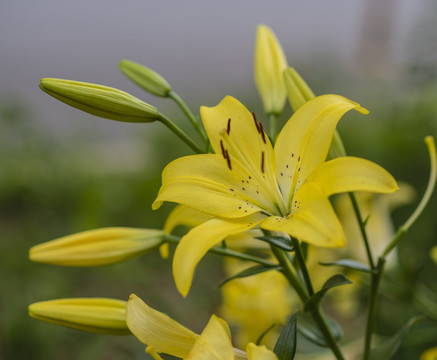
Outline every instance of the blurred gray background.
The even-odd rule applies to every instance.
[[[283,1],[271,2],[256,0],[189,1],[103,0],[39,0],[2,0],[0,6],[0,62],[1,66],[0,96],[20,96],[33,105],[42,122],[51,126],[62,123],[64,127],[69,123],[66,119],[78,117],[76,112],[50,99],[36,88],[41,77],[57,77],[98,83],[119,88],[143,97],[142,93],[116,70],[118,61],[125,58],[142,63],[163,74],[176,90],[183,94],[187,101],[197,107],[205,102],[216,103],[226,94],[237,95],[256,91],[253,84],[253,51],[255,30],[258,23],[267,24],[274,30],[285,50],[290,64],[295,66],[308,78],[316,70],[305,65],[311,59],[313,63],[322,56],[330,60],[320,66],[331,68],[337,63],[338,77],[346,77],[348,72],[393,78],[402,68],[402,63],[408,55],[405,49],[414,29],[426,14],[426,0],[337,0]],[[114,124],[105,126],[119,128]]]

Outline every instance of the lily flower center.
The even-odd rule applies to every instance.
[[[286,205],[279,188],[276,178],[274,166],[274,156],[272,147],[268,138],[264,131],[262,124],[258,122],[253,113],[254,126],[256,126],[258,137],[253,139],[259,143],[254,143],[252,149],[247,149],[247,145],[243,144],[239,139],[239,136],[233,136],[232,129],[232,119],[228,118],[227,126],[220,131],[220,145],[222,155],[227,164],[228,168],[239,180],[238,186],[234,190],[237,196],[265,210],[268,215],[286,216],[288,212]]]

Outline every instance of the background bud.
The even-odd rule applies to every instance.
[[[126,301],[104,298],[75,298],[71,299],[62,299],[45,301],[34,303],[29,306],[29,315],[36,319],[83,331],[90,332],[114,335],[126,335],[130,333],[125,321],[126,307]]]
[[[285,104],[286,96],[286,92],[283,77],[283,72],[287,66],[286,58],[279,42],[270,28],[264,25],[260,25],[257,30],[255,48],[255,59],[254,70],[255,81],[258,91],[263,102],[264,108],[266,113],[280,114]]]
[[[99,117],[125,122],[152,122],[159,118],[159,111],[154,107],[127,93],[117,89],[95,84],[61,79],[45,78],[40,81],[40,88],[48,94],[65,103],[78,109]]]
[[[151,69],[144,66],[135,62],[127,60],[121,60],[119,63],[119,69],[131,80],[139,86],[150,93],[162,97],[167,97],[169,92],[171,91],[171,87],[165,79],[160,75]]]
[[[43,243],[32,247],[29,252],[29,256],[32,261],[56,265],[71,266],[96,266],[113,264],[125,261],[143,254],[161,245],[163,241],[163,231],[159,230],[130,228],[102,228],[78,233]]]

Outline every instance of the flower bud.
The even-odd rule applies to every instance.
[[[315,95],[307,84],[294,68],[288,67],[284,72],[284,79],[289,101],[292,108],[295,113],[303,104],[315,97]]]
[[[75,329],[82,331],[114,335],[126,335],[130,333],[125,321],[126,309],[126,301],[106,298],[74,298],[70,299],[61,299],[38,302],[30,305],[28,309],[30,317],[40,320]]]
[[[78,109],[99,117],[125,122],[133,122],[137,123],[152,122],[160,118],[158,110],[154,107],[127,93],[117,89],[95,84],[61,79],[45,78],[40,81],[40,88],[48,94],[65,103]]]
[[[255,48],[255,69],[254,73],[256,85],[264,106],[265,112],[268,113],[280,114],[284,106],[286,98],[286,92],[283,77],[283,72],[287,66],[287,62],[283,51],[280,44],[271,29],[264,25],[260,25],[257,30]]]
[[[151,69],[144,66],[135,62],[127,60],[121,60],[119,63],[119,69],[131,80],[139,86],[150,93],[162,97],[167,97],[169,92],[171,91],[171,87],[165,79],[160,75]]]
[[[56,265],[71,266],[84,266],[82,267],[107,265],[122,262],[141,255],[161,245],[163,241],[163,231],[159,230],[130,228],[102,228],[91,230],[78,233],[43,243],[35,246],[30,249],[29,256],[32,261]]]

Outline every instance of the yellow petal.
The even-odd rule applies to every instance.
[[[214,315],[212,315],[208,323],[195,343],[186,360],[234,360],[234,353],[231,341],[229,328],[226,322]]]
[[[167,218],[163,229],[165,234],[170,234],[174,228],[180,225],[184,225],[191,228],[199,225],[206,221],[211,219],[212,216],[195,210],[187,206],[182,205],[178,205],[171,211]]]
[[[294,191],[321,163],[325,161],[337,123],[343,114],[352,109],[354,109],[362,113],[366,113],[367,111],[354,102],[338,95],[324,95],[315,98],[309,101],[299,108],[297,112],[292,116],[282,130],[278,137],[275,147],[276,169],[276,173],[284,198],[290,201]]]
[[[265,112],[279,114],[282,110],[285,103],[286,93],[283,77],[283,72],[287,66],[287,61],[281,46],[275,35],[270,28],[264,25],[260,25],[257,30],[255,47],[254,68],[254,72],[255,82],[264,106]]]
[[[253,199],[245,193],[250,195],[256,192],[247,183],[243,183],[243,179],[236,169],[230,172],[226,165],[222,160],[221,155],[206,154],[182,157],[171,162],[164,170],[162,176],[162,185],[157,198],[152,206],[155,209],[159,208],[163,201],[170,201],[182,204],[192,208],[212,215],[231,218],[246,216],[264,209],[255,204]]]
[[[215,152],[220,155],[219,159],[226,169],[222,170],[227,177],[231,177],[241,191],[241,196],[249,197],[255,204],[260,204],[268,211],[275,211],[283,202],[276,181],[273,148],[261,125],[241,103],[233,97],[227,96],[215,107],[201,107],[201,115],[207,133]]]
[[[262,220],[263,216],[258,214],[243,218],[235,219],[222,219],[214,218],[196,227],[189,232],[181,240],[176,249],[173,261],[173,274],[177,288],[182,295],[186,296],[190,288],[196,266],[203,257],[210,249],[228,236],[244,232],[256,226]]]
[[[249,343],[247,346],[246,351],[248,359],[249,360],[278,360],[278,359],[275,353],[265,347],[264,345],[258,346],[253,343]]]
[[[284,232],[300,240],[316,246],[325,247],[340,247],[344,245],[344,234],[340,223],[327,197],[319,187],[314,183],[309,182],[300,187],[293,198],[293,207],[291,215],[287,218],[275,217],[270,217],[261,223],[261,227],[268,230]]]
[[[126,324],[125,318],[126,308],[126,301],[103,298],[72,298],[70,299],[61,299],[38,302],[29,306],[29,315],[36,319],[72,328],[83,331],[116,335],[124,335],[129,334],[129,330]]]
[[[384,169],[378,165],[368,160],[354,157],[341,157],[324,163],[315,170],[307,180],[317,183],[328,196],[335,194],[344,192],[361,191],[380,193],[390,193],[399,189],[394,178]]]
[[[132,228],[102,228],[81,232],[63,237],[34,246],[30,249],[29,256],[32,261],[65,266],[98,266],[118,263],[141,255],[159,246],[162,242],[163,233],[161,230]]]
[[[132,294],[128,302],[126,312],[126,323],[130,330],[143,344],[152,346],[157,352],[169,354],[181,358],[183,358],[187,356],[199,335],[194,333],[166,315],[150,307],[135,295]]]

